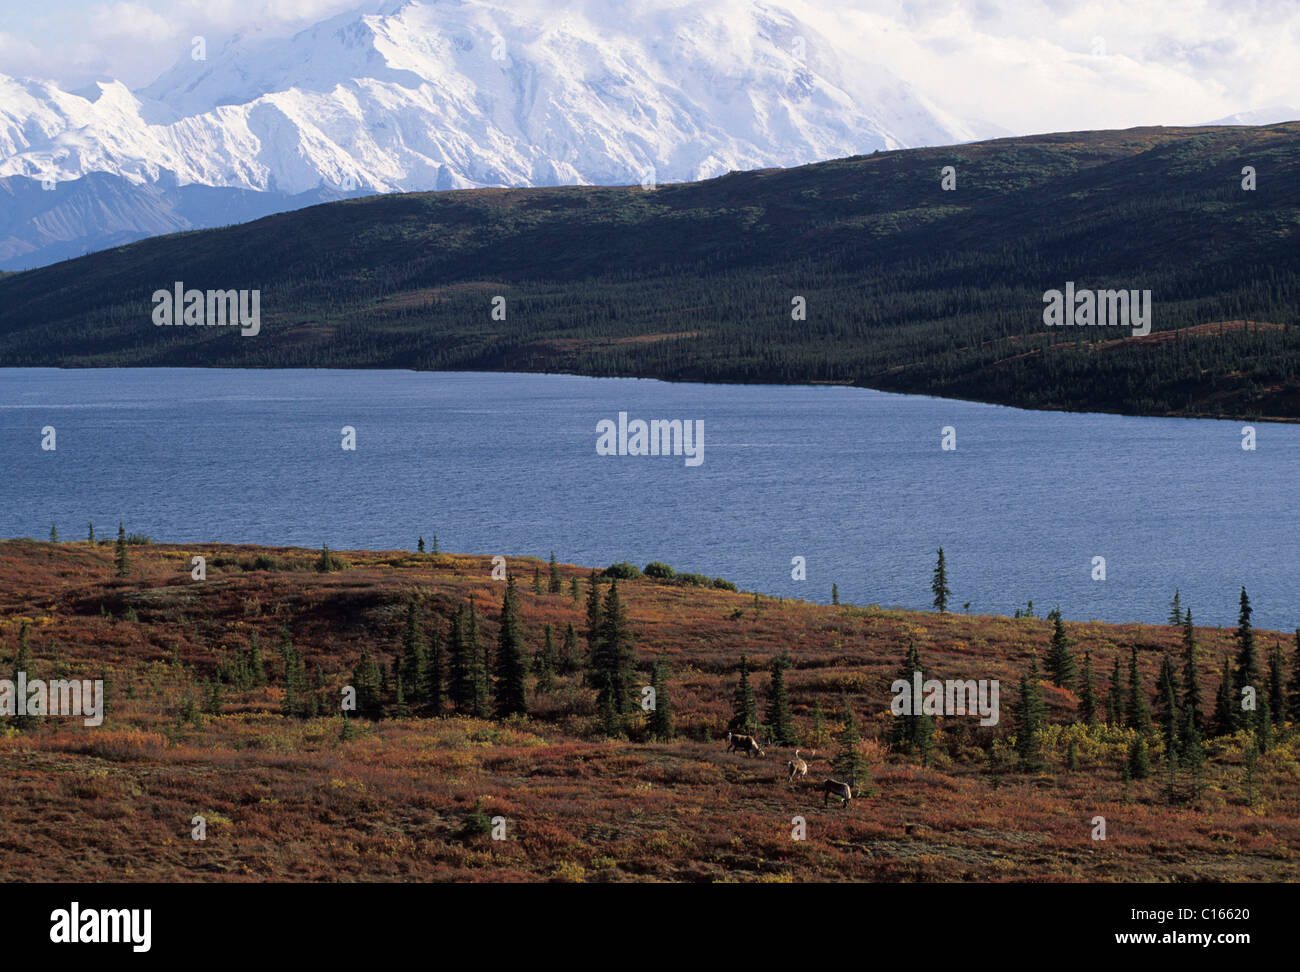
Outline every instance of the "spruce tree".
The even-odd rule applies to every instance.
[[[1060,610],[1057,608],[1049,613],[1049,619],[1053,620],[1054,629],[1046,661],[1046,670],[1055,685],[1073,690],[1075,686],[1076,674],[1075,662],[1069,648],[1070,642],[1066,635]]]
[[[732,717],[728,725],[728,730],[733,733],[752,734],[757,730],[757,706],[755,696],[749,681],[749,670],[747,656],[742,654],[740,658],[740,669],[736,687],[733,692],[733,706]]]
[[[517,605],[517,593],[513,573],[508,578],[503,598],[496,656],[495,703],[495,712],[498,718],[527,713],[526,672],[525,651]]]
[[[1176,588],[1170,607],[1170,612],[1168,618],[1168,623],[1173,626],[1181,626],[1184,622],[1184,618],[1179,589]]]
[[[404,717],[409,714],[405,686],[402,676],[399,671],[396,677],[394,693],[394,711],[398,717]]]
[[[784,655],[778,655],[772,659],[770,667],[770,679],[765,716],[774,743],[781,746],[796,746],[799,742],[794,728],[785,681],[785,672],[790,666],[789,658]]]
[[[1261,694],[1258,698],[1257,703],[1258,707],[1253,722],[1253,734],[1256,747],[1260,753],[1267,752],[1271,746],[1273,737],[1271,711],[1269,700],[1267,694]]]
[[[830,738],[823,709],[819,700],[815,703],[811,718],[810,743],[814,749],[825,749],[829,744]]]
[[[1159,670],[1153,708],[1156,723],[1163,729],[1167,726],[1171,712],[1175,726],[1181,721],[1180,704],[1181,690],[1175,664],[1170,655],[1166,653],[1162,657],[1161,665]]]
[[[889,734],[890,746],[898,751],[919,755],[923,763],[927,762],[934,729],[932,716],[922,710],[893,716]],[[913,673],[923,673],[922,662],[914,642],[909,640],[903,663],[896,677],[896,681],[905,681],[908,699],[912,697],[914,680]]]
[[[259,687],[267,684],[267,676],[264,661],[262,657],[260,641],[255,631],[250,636],[246,666],[248,687]]]
[[[1179,704],[1179,691],[1175,666],[1167,653],[1163,658],[1158,681],[1157,711],[1165,745],[1165,758],[1172,765],[1177,760],[1182,720]]]
[[[1120,662],[1117,653],[1107,697],[1106,720],[1110,726],[1121,726],[1124,722],[1124,714],[1125,706],[1122,686]]]
[[[668,686],[668,665],[662,660],[656,660],[652,668],[652,678],[651,683],[655,697],[655,707],[650,714],[649,729],[651,736],[659,740],[670,740],[676,735]]]
[[[436,623],[429,630],[424,684],[419,687],[419,696],[427,707],[430,715],[437,717],[445,715],[449,709],[445,686],[447,665],[439,627]]]
[[[473,692],[470,682],[470,666],[465,647],[466,607],[461,604],[449,622],[447,640],[448,676],[448,694],[450,704],[458,714],[468,714],[472,708]]]
[[[279,652],[284,675],[284,693],[282,709],[285,715],[302,717],[308,714],[312,698],[306,672],[305,662],[301,654],[294,646],[290,637],[289,629],[282,629]]]
[[[609,737],[616,737],[622,735],[626,727],[625,721],[616,709],[614,696],[611,694],[598,692],[597,699],[597,712],[603,733]]]
[[[1251,734],[1243,752],[1243,773],[1248,805],[1253,807],[1255,802],[1255,772],[1259,753],[1255,736]]]
[[[539,570],[536,567],[533,569],[531,589],[533,594],[539,595],[543,593],[543,588],[541,582]]]
[[[587,643],[587,665],[594,670],[602,625],[602,605],[597,574],[594,568],[590,573],[586,609],[587,626],[585,635]],[[596,682],[590,682],[594,686]]]
[[[52,524],[49,538],[49,542],[54,543],[59,543],[57,527],[56,524]]]
[[[1182,764],[1191,771],[1194,795],[1199,795],[1201,780],[1205,759],[1205,754],[1202,735],[1200,729],[1190,720],[1188,712],[1184,709],[1180,745]]]
[[[635,659],[630,622],[619,592],[617,579],[613,579],[600,611],[600,627],[594,671],[596,682],[598,705],[607,716],[622,721],[634,708],[634,693]]]
[[[1090,651],[1085,651],[1082,673],[1082,681],[1079,697],[1080,701],[1079,710],[1082,721],[1089,726],[1095,726],[1098,721],[1098,706],[1091,663]]]
[[[1212,733],[1217,736],[1228,735],[1235,731],[1239,723],[1237,708],[1238,704],[1234,692],[1235,679],[1230,656],[1225,654],[1222,677],[1216,696],[1216,700],[1212,720]]]
[[[466,614],[465,638],[463,647],[469,668],[470,706],[469,714],[479,718],[490,718],[491,706],[489,679],[490,664],[486,648],[481,637],[479,617],[474,598],[471,594]]]
[[[25,619],[20,621],[18,640],[18,646],[11,678],[16,693],[20,673],[24,674],[28,682],[34,681],[38,676],[33,667],[33,657],[30,645],[29,624]],[[28,714],[14,715],[11,721],[13,726],[20,731],[32,728],[37,724],[39,717]]]
[[[542,644],[535,653],[534,659],[535,685],[535,693],[539,695],[548,694],[554,690],[555,684],[554,677],[557,665],[557,659],[551,624],[547,623],[544,627],[544,639]]]
[[[1130,777],[1136,780],[1144,779],[1150,776],[1151,770],[1149,751],[1144,733],[1138,733],[1130,744],[1127,766]]]
[[[1269,699],[1270,713],[1275,724],[1279,726],[1285,721],[1286,705],[1286,691],[1283,659],[1280,645],[1275,644],[1269,658]]]
[[[1015,748],[1025,768],[1033,771],[1041,765],[1041,745],[1039,734],[1042,730],[1045,709],[1041,694],[1040,677],[1036,657],[1031,655],[1028,669],[1020,680],[1020,692],[1013,709],[1013,716],[1016,732]]]
[[[549,569],[548,590],[550,594],[560,594],[562,591],[562,579],[555,554],[553,550],[550,555],[549,564]]]
[[[381,704],[380,689],[381,675],[378,667],[374,661],[368,647],[363,646],[361,657],[352,675],[352,684],[356,692],[357,714],[370,718],[378,718],[381,713]]]
[[[557,668],[560,674],[569,675],[581,669],[581,662],[579,656],[578,637],[573,624],[570,621],[567,625],[558,661]]]
[[[326,573],[335,572],[342,569],[344,563],[329,548],[327,544],[323,544],[321,552],[318,556],[315,565],[316,572]]]
[[[115,547],[115,562],[116,576],[125,577],[129,575],[130,569],[127,540],[124,525],[120,522],[118,535]]]
[[[402,643],[402,657],[400,667],[400,674],[404,687],[409,693],[413,701],[419,702],[423,687],[427,680],[427,654],[420,622],[417,600],[413,594],[408,599]]]
[[[1150,708],[1142,688],[1140,671],[1139,670],[1137,648],[1133,645],[1130,658],[1128,695],[1125,713],[1127,725],[1143,734],[1150,729]]]
[[[1244,586],[1241,591],[1238,629],[1235,636],[1238,646],[1238,653],[1235,670],[1236,707],[1236,726],[1240,728],[1249,728],[1251,723],[1251,712],[1241,707],[1241,702],[1244,697],[1243,689],[1249,686],[1255,689],[1258,699],[1260,683],[1260,673],[1256,656],[1254,634],[1251,622],[1252,609]]]
[[[203,708],[205,714],[216,717],[223,714],[222,688],[219,680],[215,677],[207,682],[205,689]]]
[[[1287,714],[1290,720],[1300,726],[1300,627],[1295,632],[1295,645],[1291,677],[1288,686],[1288,710]]]
[[[425,553],[425,543],[423,537],[419,536],[418,540],[417,551],[419,553]]]
[[[951,592],[948,586],[944,553],[941,546],[937,552],[937,563],[933,573],[932,580],[933,606],[941,613],[946,613],[946,608]]]
[[[1202,701],[1198,670],[1197,648],[1190,607],[1184,611],[1183,632],[1184,660],[1183,669],[1183,708],[1189,722],[1199,730],[1203,727]]]
[[[95,535],[94,531],[93,522],[89,522],[88,527],[88,543],[93,545],[96,541],[95,540]]]
[[[574,604],[578,603],[581,598],[580,586],[577,576],[571,578],[570,585],[570,597]]]
[[[832,771],[836,780],[849,784],[854,797],[871,791],[871,779],[870,767],[861,751],[861,738],[853,711],[847,699],[843,699],[843,716],[844,726],[838,738],[838,750],[831,763]]]
[[[832,605],[839,605],[840,601],[839,600],[838,588],[837,584],[832,584]]]

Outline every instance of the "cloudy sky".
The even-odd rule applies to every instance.
[[[826,34],[877,60],[956,115],[988,121],[1014,133],[1060,130],[1062,117],[1079,129],[1204,122],[1251,109],[1300,105],[1300,2],[1293,0],[824,0],[768,0],[773,6],[785,6]],[[354,0],[2,0],[0,7],[0,74],[54,80],[72,89],[94,79],[115,78],[140,88],[185,55],[193,35],[205,35],[210,49],[234,33],[271,35],[287,33],[329,16],[363,6],[385,6],[384,0],[364,4]],[[649,0],[669,7],[697,0]],[[575,4],[554,0],[557,11]],[[606,8],[623,0],[600,0]]]

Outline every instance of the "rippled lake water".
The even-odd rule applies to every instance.
[[[89,520],[100,534],[114,534],[118,523],[162,541],[413,549],[420,534],[450,551],[547,556],[581,564],[658,560],[768,593],[828,601],[834,582],[843,601],[927,608],[936,547],[945,548],[955,609],[1008,614],[1032,599],[1039,614],[1058,604],[1068,619],[1163,621],[1176,586],[1199,624],[1235,624],[1239,587],[1250,590],[1258,626],[1290,630],[1300,623],[1300,557],[1292,491],[1300,456],[1300,426],[1259,423],[1257,450],[1243,451],[1240,422],[1040,412],[847,388],[686,384],[548,375],[344,371],[3,369],[0,380],[0,535],[46,537],[53,521],[64,539],[84,539]],[[679,456],[598,456],[596,424],[621,412],[630,418],[703,421],[705,461],[692,468]],[[356,428],[356,452],[341,449],[341,427]],[[57,451],[41,450],[41,429],[57,429]],[[956,428],[957,451],[939,448],[944,426]],[[791,580],[794,556],[807,559],[807,581]],[[1106,558],[1106,581],[1092,580],[1092,559]]]

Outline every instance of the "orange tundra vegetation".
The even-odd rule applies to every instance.
[[[24,638],[33,677],[104,678],[108,702],[103,727],[49,715],[25,727],[0,719],[0,867],[8,880],[557,881],[1293,881],[1299,878],[1300,744],[1290,723],[1275,726],[1273,744],[1256,757],[1246,732],[1210,739],[1196,787],[1181,770],[1170,789],[1158,723],[1151,734],[1151,776],[1129,780],[1123,772],[1134,730],[1079,725],[1076,693],[1043,682],[1042,758],[1030,771],[1017,760],[1012,711],[1032,653],[1044,659],[1053,627],[1047,620],[828,606],[643,577],[618,582],[635,643],[634,689],[650,684],[653,663],[664,662],[676,736],[652,739],[639,709],[620,738],[605,738],[594,691],[580,672],[557,675],[542,693],[527,678],[529,714],[500,720],[405,714],[391,700],[410,603],[430,629],[440,628],[473,597],[488,653],[495,654],[504,593],[486,556],[350,551],[319,571],[320,553],[295,547],[131,545],[128,576],[116,577],[113,544],[0,541],[0,677],[9,678]],[[929,757],[890,751],[891,689],[910,639],[919,650],[927,678],[1000,679],[1001,722],[981,728],[978,716],[937,717]],[[786,685],[807,779],[786,782],[793,749],[765,740],[765,758],[724,752],[742,651],[762,716],[772,658],[787,652]],[[1102,713],[1115,658],[1125,670],[1136,646],[1145,694],[1153,698],[1162,654],[1170,652],[1181,671],[1181,630],[1171,626],[1065,623],[1077,662],[1089,651]],[[572,622],[584,657],[588,568],[559,565],[560,593],[551,593],[546,562],[513,557],[520,627],[530,658],[550,624],[557,647]],[[871,778],[848,807],[822,806],[821,784],[832,772],[845,701],[853,711]],[[344,718],[337,706],[365,652],[375,661],[386,684],[382,719]],[[1224,655],[1235,651],[1231,629],[1198,628],[1201,692],[1209,718]],[[287,716],[281,642],[286,632],[304,663],[319,715]],[[264,683],[212,685],[260,643]],[[1259,631],[1261,659],[1279,641],[1291,659],[1290,636]],[[194,555],[207,558],[206,580],[189,575]],[[1094,840],[1097,816],[1106,818],[1106,839]]]

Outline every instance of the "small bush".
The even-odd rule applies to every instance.
[[[323,546],[320,554],[315,563],[315,571],[324,573],[340,571],[345,567],[344,562],[331,551],[329,550],[328,546]]]
[[[634,565],[625,561],[619,563],[613,564],[606,568],[601,573],[602,576],[627,580],[640,578],[642,574],[641,570]]]
[[[676,575],[676,571],[670,566],[664,563],[658,561],[654,561],[647,564],[643,571],[645,576],[657,579],[672,580]]]
[[[460,831],[461,836],[466,837],[482,836],[490,833],[492,827],[490,818],[483,809],[480,800],[476,800],[474,807],[464,817]]]
[[[715,589],[719,589],[734,592],[738,592],[738,586],[734,583],[720,577],[714,579],[712,585]]]

